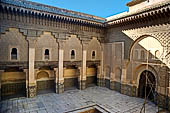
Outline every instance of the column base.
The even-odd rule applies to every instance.
[[[116,81],[111,81],[110,84],[110,89],[120,92],[121,92],[121,83]]]
[[[63,93],[64,93],[64,83],[56,83],[56,93],[60,94]]]
[[[27,97],[30,98],[31,98],[35,97],[37,93],[36,90],[37,89],[36,85],[34,86],[29,86],[28,89]]]
[[[98,78],[97,81],[97,85],[101,87],[105,87],[106,85],[105,79],[103,78]]]
[[[80,90],[82,90],[86,89],[86,80],[83,80],[79,81],[79,82],[78,86]]]
[[[136,86],[129,84],[120,84],[121,86],[120,85],[121,89],[120,92],[123,94],[130,96],[138,97],[136,96],[138,96],[137,91],[138,91],[136,87]]]
[[[156,98],[155,96],[154,102],[161,108],[170,110],[169,105],[170,107],[170,103],[167,101],[170,101],[169,99],[167,99],[169,98],[164,95],[160,94],[157,93]]]

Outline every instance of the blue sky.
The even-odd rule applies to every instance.
[[[49,5],[61,8],[63,8],[84,13],[90,14],[106,18],[106,17],[110,16],[126,11],[128,11],[128,6],[127,8],[126,3],[130,2],[132,0],[29,0],[31,1],[40,3]]]

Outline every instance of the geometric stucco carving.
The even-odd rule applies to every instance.
[[[158,40],[161,44],[161,45],[165,47],[170,45],[170,27],[169,27],[170,25],[168,24],[166,25],[162,25],[149,27],[141,28],[134,29],[128,30],[124,30],[123,33],[124,33],[128,36],[135,41],[142,37],[143,36],[147,36],[145,35],[152,36]]]
[[[28,29],[24,29],[20,28],[20,32],[24,34],[23,35],[27,36],[28,37],[41,37],[39,36],[43,34],[43,31],[37,30]]]

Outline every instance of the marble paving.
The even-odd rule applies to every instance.
[[[96,104],[102,107],[111,113],[140,113],[141,108],[144,102],[144,100],[140,98],[132,97],[127,96],[119,93],[120,92],[113,91],[103,87],[99,87],[95,86],[96,87],[90,87],[84,90],[78,90],[78,89],[66,91],[62,94],[57,94],[53,93],[38,95],[37,97],[33,98],[18,98],[2,101],[0,103],[0,112],[3,113],[64,113],[75,109],[82,108],[87,106],[96,105]],[[156,113],[157,111],[157,107],[152,102],[148,102],[146,106],[146,113]]]

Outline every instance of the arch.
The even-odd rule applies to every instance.
[[[71,59],[75,59],[75,50],[71,50]]]
[[[139,84],[138,89],[138,97],[145,98],[146,95],[146,98],[152,101],[154,101],[155,95],[155,93],[154,95],[156,88],[155,90],[156,86],[156,79],[152,72],[147,70],[146,70],[142,72],[140,76]]]
[[[110,73],[111,71],[110,66],[105,66],[104,70],[105,74],[105,77],[110,79]]]
[[[44,71],[40,71],[37,75],[37,79],[48,78],[49,78],[49,76],[48,72]]]
[[[138,58],[138,50],[134,50],[135,54],[134,52],[134,56],[133,59],[137,60]]]
[[[115,68],[115,79],[119,81],[121,81],[121,77],[122,71],[120,67],[116,67],[118,68]]]
[[[155,59],[157,59],[158,57],[158,60],[160,56],[160,52],[161,51],[157,50],[155,52]]]
[[[51,59],[49,58],[50,54],[49,49],[45,49],[45,51],[44,55],[46,60],[47,60]]]
[[[87,60],[91,60],[92,58],[92,54],[94,50],[95,52],[95,59],[98,60],[100,59],[101,55],[101,44],[97,38],[98,37],[92,37],[92,38],[88,44],[87,53]]]
[[[12,48],[16,48],[17,50],[18,57],[17,60],[24,61],[28,61],[28,42],[26,41],[26,37],[21,33],[19,29],[15,28],[8,28],[7,27],[8,31],[4,31],[4,32],[5,33],[1,34],[0,43],[0,53],[3,53],[3,55],[0,55],[0,61],[6,61],[11,60],[11,56]],[[5,50],[7,51],[4,51]],[[23,54],[20,54],[21,53]]]
[[[141,59],[144,60],[145,58],[145,54],[144,50],[141,50]]]
[[[17,60],[18,58],[18,53],[17,48],[12,48],[11,53],[11,60]]]
[[[130,48],[129,57],[130,62],[133,58],[132,55],[133,57],[132,52],[133,54],[133,50],[136,44],[142,40],[146,38],[151,37],[157,40],[161,45],[163,48],[163,45],[160,40],[159,41],[156,37],[149,35],[143,35],[139,37],[138,37],[132,44]]]
[[[92,59],[95,59],[96,55],[96,51],[92,51]]]
[[[146,70],[152,72],[155,78],[155,81],[156,81],[156,86],[157,86],[158,74],[157,71],[152,66],[149,65],[148,67],[148,69],[146,69],[146,65],[143,64],[136,67],[136,70],[134,71],[134,73],[133,73],[133,80],[135,79],[136,80],[136,86],[137,88],[139,87],[139,80],[140,80],[140,77],[143,71],[144,72]],[[134,76],[136,76],[136,78],[134,78]],[[156,88],[157,88],[157,87]]]
[[[38,38],[37,40],[35,50],[36,48],[35,59],[36,61],[40,61],[45,60],[56,61],[54,60],[58,59],[58,53],[57,55],[58,51],[58,43],[57,43],[55,38],[53,34],[50,32],[43,32]],[[46,56],[47,58],[44,57]]]

